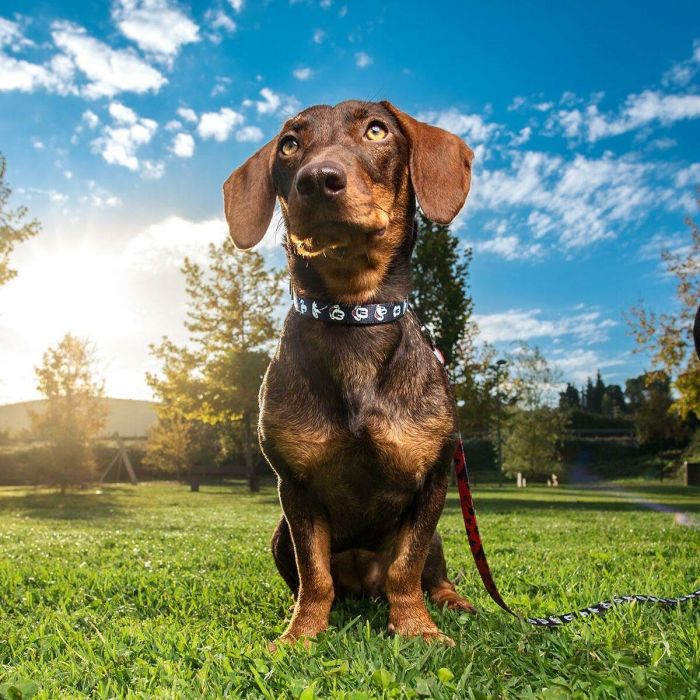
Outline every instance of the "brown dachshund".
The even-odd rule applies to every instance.
[[[449,385],[413,314],[408,313],[390,324],[353,326],[316,321],[290,309],[281,339],[261,387],[259,432],[262,450],[279,479],[279,496],[283,512],[271,543],[277,568],[296,598],[293,615],[279,642],[312,637],[326,629],[333,600],[345,595],[385,596],[389,605],[389,631],[452,642],[441,634],[427,611],[423,590],[435,604],[470,612],[475,610],[448,579],[442,544],[435,528],[444,505],[455,438],[456,418]],[[416,197],[424,213],[435,222],[449,223],[463,206],[470,188],[472,151],[455,135],[413,119],[389,103],[349,101],[334,106],[313,106],[287,121],[280,134],[231,174],[224,186],[225,212],[235,246],[245,249],[259,243],[269,225],[277,198],[286,224],[285,245],[293,287],[298,295],[344,305],[403,300],[411,290],[410,260],[415,232]]]

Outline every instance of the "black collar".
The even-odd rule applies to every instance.
[[[374,325],[393,322],[398,320],[405,314],[409,307],[408,298],[400,301],[357,305],[337,303],[299,296],[294,290],[292,294],[294,309],[301,315],[324,322],[345,325]]]

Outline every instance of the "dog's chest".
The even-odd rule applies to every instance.
[[[345,386],[339,403],[321,395],[302,392],[302,396],[292,394],[286,403],[276,402],[263,408],[263,426],[266,438],[271,439],[288,467],[297,477],[323,488],[332,484],[335,491],[345,486],[351,491],[366,489],[385,481],[413,490],[421,484],[426,474],[435,463],[446,440],[452,431],[452,416],[445,402],[439,395],[397,397],[395,392],[381,390],[364,382],[354,385],[350,382]]]

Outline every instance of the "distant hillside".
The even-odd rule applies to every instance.
[[[145,437],[148,430],[157,420],[155,411],[156,403],[142,400],[136,400],[107,398],[103,400],[107,403],[109,410],[108,418],[104,433],[107,436],[117,433],[124,437]],[[37,400],[0,406],[0,431],[8,431],[13,435],[30,427],[29,410],[40,412],[45,401]]]

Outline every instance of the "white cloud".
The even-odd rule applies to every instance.
[[[163,175],[165,171],[165,165],[163,161],[157,161],[143,160],[141,166],[141,177],[145,179],[154,180],[160,179]]]
[[[679,121],[700,118],[700,94],[667,94],[657,90],[646,90],[640,93],[628,96],[619,112],[615,116],[601,112],[597,103],[588,104],[585,108],[561,109],[551,115],[547,122],[547,127],[554,131],[558,126],[568,138],[575,139],[581,138],[591,142],[633,131],[656,123],[667,126]]]
[[[109,106],[108,110],[113,119],[118,122],[129,124],[133,124],[137,122],[138,118],[136,114],[133,110],[118,102],[112,102]]]
[[[218,30],[228,33],[232,33],[236,31],[237,27],[237,23],[221,10],[216,10],[209,9],[205,15],[205,19],[213,31],[207,37],[215,43],[219,43],[222,38]]]
[[[243,142],[257,142],[263,139],[263,133],[261,129],[255,126],[245,126],[237,131],[235,135],[236,141]]]
[[[489,140],[499,129],[498,125],[486,122],[479,114],[464,114],[453,108],[441,111],[432,111],[419,113],[417,117],[420,121],[425,121],[462,137],[471,143],[483,143]]]
[[[537,338],[548,338],[555,339],[564,336],[570,336],[581,342],[589,344],[605,342],[608,338],[608,330],[617,324],[613,320],[602,318],[600,311],[587,311],[548,319],[542,318],[542,310],[537,308],[528,310],[511,309],[504,312],[488,314],[475,314],[475,320],[478,326],[482,340],[489,342],[504,342],[520,340],[531,340]]]
[[[193,109],[186,107],[181,107],[177,109],[177,113],[180,117],[186,121],[193,122],[199,121],[197,115]]]
[[[301,67],[294,70],[292,74],[297,79],[301,81],[307,80],[311,78],[313,74],[313,72],[310,68],[306,67]]]
[[[183,45],[199,41],[199,27],[173,4],[166,0],[118,0],[113,8],[112,15],[122,34],[134,42],[143,51],[151,55],[158,60],[171,65]]]
[[[34,46],[34,42],[26,38],[18,22],[16,22],[0,17],[0,48],[8,47],[13,51],[18,51],[26,47]]]
[[[93,151],[100,154],[107,163],[122,166],[132,171],[137,171],[142,168],[142,174],[146,177],[152,177],[158,173],[158,167],[152,163],[142,164],[137,156],[137,152],[140,147],[150,142],[158,127],[157,122],[151,119],[138,117],[133,111],[117,103],[113,103],[110,107],[110,112],[115,120],[115,125],[109,125],[105,126],[100,137],[92,142]]]
[[[83,95],[91,99],[102,97],[110,97],[125,91],[140,93],[151,91],[157,92],[167,81],[161,73],[144,61],[132,50],[114,50],[106,44],[88,35],[82,27],[68,22],[53,22],[52,27],[52,37],[57,47],[62,50],[80,72],[87,76],[88,82],[82,89]]]
[[[594,160],[578,154],[568,163],[562,157],[534,151],[515,151],[509,168],[494,170],[482,170],[474,180],[470,202],[471,210],[487,209],[502,212],[504,207],[520,208],[528,213],[530,227],[537,238],[553,233],[564,248],[576,248],[618,235],[624,224],[640,219],[654,206],[658,205],[658,199],[647,179],[654,166],[626,158],[615,158],[608,154]],[[539,213],[533,219],[532,211]],[[502,240],[499,244],[506,251]]]
[[[260,94],[263,99],[254,102],[258,114],[263,115],[270,115],[277,114],[285,116],[290,116],[299,111],[300,105],[299,101],[294,97],[275,92],[267,87],[260,89]]]
[[[326,32],[322,29],[315,29],[312,37],[314,43],[319,44],[323,43],[326,37]]]
[[[44,150],[45,146],[44,142],[40,139],[34,136],[31,140],[32,145],[35,149],[40,150]]]
[[[183,123],[178,120],[174,119],[169,121],[164,125],[164,129],[168,131],[177,131],[183,128]]]
[[[235,127],[243,124],[244,120],[243,115],[229,108],[223,108],[217,112],[208,112],[201,115],[197,129],[200,136],[205,139],[213,138],[215,140],[221,142],[226,141]]]
[[[590,349],[575,348],[564,350],[556,350],[551,353],[550,361],[553,365],[561,370],[566,380],[573,381],[582,385],[597,369],[603,370],[606,368],[619,366],[625,364],[625,359],[618,357],[603,357],[597,351]]]
[[[214,218],[202,221],[192,221],[172,214],[163,220],[149,226],[131,239],[123,255],[127,267],[144,270],[163,270],[169,267],[178,269],[182,264],[184,258],[188,257],[198,262],[205,262],[209,244],[222,244],[229,233],[223,218]]]
[[[243,8],[244,4],[244,0],[229,0],[229,3],[236,13],[240,13]]]
[[[57,55],[45,64],[41,65],[22,60],[0,53],[0,91],[12,91],[31,92],[40,88],[63,95],[75,93],[76,89],[73,82],[74,74],[74,67],[72,61],[63,55]]]
[[[485,253],[490,253],[501,256],[507,260],[526,259],[534,259],[542,256],[543,250],[541,244],[527,244],[521,241],[517,235],[498,235],[490,240],[474,241],[471,245],[475,251]]]
[[[365,52],[359,52],[355,54],[355,63],[357,67],[361,69],[365,68],[369,66],[373,63],[373,59]]]
[[[178,133],[174,138],[171,147],[171,151],[177,156],[181,158],[189,158],[193,156],[195,148],[194,138],[189,133]]]
[[[674,179],[676,187],[681,188],[691,186],[696,187],[700,186],[700,163],[694,163],[689,166],[677,172]]]
[[[81,118],[83,122],[85,122],[90,129],[96,128],[100,122],[99,117],[93,111],[88,109],[84,111]]]

